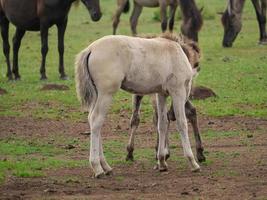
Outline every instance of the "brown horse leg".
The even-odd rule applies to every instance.
[[[127,3],[127,0],[118,0],[117,2],[118,6],[116,11],[113,17],[113,35],[116,35],[116,31],[119,23],[120,21],[120,17]]]
[[[65,75],[64,66],[64,37],[67,24],[68,19],[67,21],[67,19],[65,20],[61,23],[57,24],[58,32],[58,44],[59,60],[59,69],[60,77],[62,80],[66,80],[68,78],[66,74]]]
[[[16,28],[16,30],[15,34],[13,38],[13,71],[15,78],[15,80],[20,80],[19,70],[18,63],[18,54],[21,43],[21,41],[22,39],[25,34],[25,30],[21,30],[23,29]]]
[[[140,116],[140,109],[141,101],[143,97],[144,96],[137,95],[133,95],[133,112],[131,118],[130,126],[131,126],[130,134],[130,138],[127,147],[127,151],[128,153],[126,158],[127,162],[129,160],[133,161],[134,157],[133,158],[134,144],[134,139],[135,133],[139,125],[140,121],[139,114]]]
[[[259,43],[262,44],[267,44],[267,40],[266,27],[266,0],[261,0],[261,5],[259,4],[259,0],[252,0],[252,2],[254,6],[256,12],[258,24],[259,24],[260,34],[260,38]]]
[[[167,6],[165,2],[165,0],[163,4],[163,1],[160,5],[161,22],[161,26],[162,32],[165,32],[167,28],[167,20],[168,22],[167,13]]]
[[[171,5],[170,6],[170,14],[169,25],[169,29],[171,33],[173,30],[175,17],[175,13],[177,8],[177,5],[175,4]]]
[[[41,26],[41,46],[42,60],[40,69],[41,77],[40,79],[42,80],[46,80],[47,79],[45,67],[46,60],[46,56],[48,51],[48,27],[46,26]]]
[[[138,19],[142,11],[142,8],[144,8],[135,2],[134,3],[134,8],[132,14],[130,18],[130,22],[131,26],[132,35],[135,35],[133,36],[137,35],[136,27],[138,22]]]
[[[9,29],[9,22],[6,17],[2,14],[0,14],[0,18],[1,34],[3,42],[3,51],[6,58],[7,68],[7,76],[9,80],[12,80],[12,74],[10,62],[10,52],[9,37],[9,33],[8,35]]]
[[[198,126],[197,114],[196,109],[191,103],[190,101],[187,101],[185,105],[186,116],[191,124],[193,128],[193,132],[194,132],[196,146],[197,158],[199,162],[204,162],[206,159],[203,153],[204,149],[202,145],[201,137],[200,134]]]

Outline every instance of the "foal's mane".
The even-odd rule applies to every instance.
[[[147,35],[140,35],[137,37],[149,39],[159,38],[163,38],[172,41],[176,42],[181,45],[182,48],[186,55],[189,56],[189,52],[193,50],[200,54],[200,49],[197,43],[194,41],[186,37],[187,36],[173,34],[173,33],[166,32],[160,35],[151,34]]]

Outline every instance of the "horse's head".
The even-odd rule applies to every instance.
[[[84,5],[86,6],[90,13],[91,17],[91,18],[93,21],[97,21],[100,20],[100,19],[102,15],[101,11],[100,6],[99,0],[81,0]]]
[[[233,43],[241,29],[242,25],[241,16],[244,3],[244,0],[236,2],[229,0],[228,6],[224,13],[223,12],[221,20],[224,28],[223,46],[226,47],[231,47]]]
[[[224,47],[231,47],[233,43],[241,29],[242,26],[241,21],[241,17],[239,17],[235,14],[231,13],[231,14],[227,11],[225,11],[221,18],[224,29],[223,44]]]

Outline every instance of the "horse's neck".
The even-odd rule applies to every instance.
[[[232,13],[237,15],[241,15],[242,13],[245,2],[245,0],[229,0],[228,3],[228,13]]]

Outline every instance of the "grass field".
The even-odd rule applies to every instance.
[[[70,13],[65,42],[65,66],[69,79],[65,81],[59,80],[56,28],[51,28],[49,34],[49,49],[46,68],[48,81],[40,81],[39,67],[41,62],[40,43],[40,35],[36,32],[28,32],[22,42],[19,58],[21,81],[11,82],[7,81],[5,58],[1,52],[0,57],[0,88],[5,89],[8,93],[0,96],[0,184],[0,198],[2,191],[12,191],[13,178],[21,181],[21,178],[43,177],[47,180],[52,179],[47,175],[53,171],[67,169],[85,169],[90,172],[87,159],[88,153],[88,138],[76,132],[87,129],[86,121],[87,117],[86,113],[81,112],[79,103],[76,97],[74,77],[74,63],[75,55],[93,41],[101,37],[112,33],[112,15],[116,7],[115,0],[105,0],[101,2],[103,14],[102,19],[98,22],[92,22],[87,11],[83,6],[73,7]],[[267,145],[265,133],[267,125],[267,46],[261,46],[257,44],[259,36],[255,14],[251,2],[246,2],[243,17],[243,28],[232,48],[222,48],[223,29],[217,12],[225,10],[225,1],[203,0],[197,0],[198,6],[204,8],[204,25],[199,36],[202,53],[201,71],[194,84],[209,87],[216,93],[217,97],[193,102],[199,113],[204,144],[211,148],[205,152],[209,159],[203,165],[205,175],[216,177],[240,177],[243,171],[238,171],[238,167],[231,168],[231,163],[234,158],[246,159],[243,154],[258,152],[258,157],[254,159],[258,166],[266,166],[266,158],[262,155],[264,151],[255,147],[255,142]],[[132,169],[140,168],[149,171],[154,162],[154,151],[155,133],[147,138],[145,134],[138,135],[136,144],[142,147],[136,151],[135,157],[138,162],[134,164],[124,162],[128,122],[131,112],[131,95],[121,90],[115,97],[107,122],[105,132],[112,130],[111,138],[104,132],[105,148],[107,159],[113,167],[124,169],[128,167]],[[145,8],[139,20],[138,33],[160,33],[160,24],[157,20],[158,10]],[[154,132],[151,127],[152,111],[148,98],[145,98],[142,107],[142,133]],[[130,35],[129,13],[121,17],[118,34]],[[170,162],[176,166],[179,162],[177,174],[188,170],[187,163],[183,157],[172,156]],[[41,91],[42,86],[49,83],[63,84],[71,88],[65,91]],[[213,144],[234,144],[230,151],[223,149],[213,149]],[[63,185],[69,180],[83,184],[80,175],[68,176]],[[178,139],[177,135],[172,134],[172,149],[179,149],[179,155],[182,155],[181,147],[177,148],[176,144]],[[125,182],[125,174],[120,173],[114,181]],[[180,21],[176,21],[175,32],[179,33]],[[239,144],[244,145],[246,149],[233,148]],[[215,122],[216,126],[207,126],[208,122]],[[103,182],[98,183],[93,188],[97,190]],[[40,193],[26,193],[31,197]],[[32,182],[32,179],[23,179],[23,183],[28,181]],[[10,36],[15,32],[12,25]],[[218,167],[219,163],[223,157],[224,162]],[[236,191],[228,190],[229,195]],[[263,190],[257,190],[261,196]],[[68,146],[75,147],[73,151]],[[253,135],[253,140],[248,139]],[[173,127],[170,131],[175,132]]]

